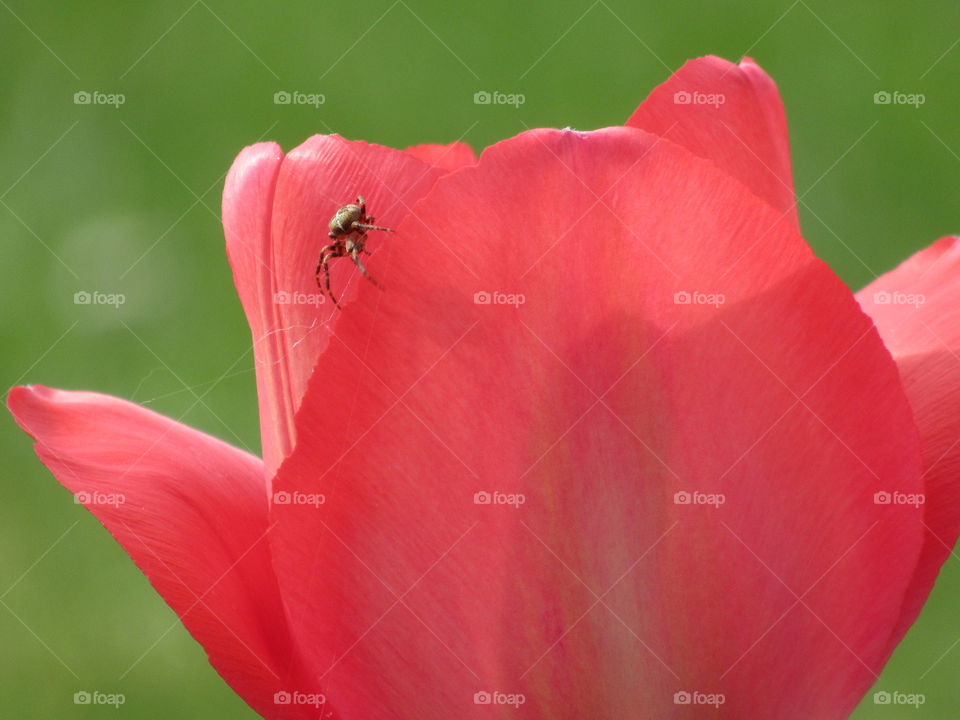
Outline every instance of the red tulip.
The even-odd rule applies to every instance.
[[[360,719],[689,717],[706,703],[717,718],[840,718],[852,712],[919,611],[958,532],[959,394],[958,240],[944,239],[854,296],[805,244],[797,226],[784,114],[775,86],[757,65],[706,58],[689,62],[646,100],[624,126],[591,132],[533,130],[489,148],[477,162],[464,145],[394,149],[317,135],[286,155],[270,142],[244,149],[227,177],[223,208],[228,254],[254,339],[264,460],[124,401],[96,394],[24,386],[10,391],[9,406],[51,472],[107,526],[206,650],[215,669],[263,717]],[[320,301],[313,272],[331,214],[359,194],[391,237],[371,231],[368,267],[386,291],[363,279],[348,258],[331,262],[332,282],[345,309]]]

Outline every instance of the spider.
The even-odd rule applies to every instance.
[[[389,232],[396,232],[392,229],[374,225],[374,217],[366,215],[364,197],[357,195],[356,204],[348,204],[339,208],[330,221],[328,237],[334,240],[331,244],[322,248],[316,271],[316,279],[318,288],[324,289],[339,310],[340,304],[331,291],[328,263],[331,258],[345,257],[349,256],[364,276],[376,286],[382,289],[381,285],[369,274],[359,259],[359,253],[371,254],[364,249],[368,230],[377,230]],[[322,269],[324,276],[324,285],[321,286],[320,275]]]

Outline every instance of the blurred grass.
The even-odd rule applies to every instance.
[[[343,3],[289,2],[273,7],[249,0],[54,3],[0,2],[0,156],[0,232],[2,253],[0,386],[29,382],[111,393],[134,400],[255,452],[260,450],[249,338],[223,253],[218,215],[222,178],[239,148],[262,138],[276,139],[288,150],[315,132],[333,132],[394,146],[462,139],[478,149],[532,126],[588,128],[621,124],[651,89],[688,58],[712,52],[733,60],[748,52],[777,80],[788,110],[797,190],[806,194],[800,213],[805,235],[819,256],[855,289],[943,234],[958,231],[956,197],[960,127],[955,120],[960,49],[955,47],[960,8],[953,2],[746,2],[490,2],[456,7],[426,0]],[[126,694],[125,717],[235,718],[255,716],[218,678],[197,646],[115,543],[37,463],[27,439],[4,412],[0,417],[6,480],[0,487],[0,625],[5,651],[0,658],[0,708],[4,717],[89,717],[98,710],[72,704],[73,692],[85,688]],[[952,558],[918,624],[895,653],[877,688],[926,693],[926,703],[911,718],[953,717],[960,704],[957,597],[960,573]],[[876,90],[925,93],[927,101],[920,109],[874,105]],[[478,89],[526,94],[521,108],[473,105]],[[78,290],[126,294],[121,309],[73,305]],[[273,94],[280,90],[323,93],[327,103],[314,107],[274,105]],[[95,90],[127,96],[120,108],[73,104],[74,92]],[[892,717],[903,709],[874,707],[868,696],[855,718]],[[7,590],[66,530],[64,538],[12,588]]]

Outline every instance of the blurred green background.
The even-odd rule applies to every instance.
[[[239,148],[266,137],[290,149],[312,133],[332,132],[394,146],[464,139],[477,150],[531,126],[594,128],[622,123],[646,94],[688,58],[712,52],[733,60],[750,53],[776,79],[787,106],[797,191],[807,193],[799,210],[805,235],[818,255],[855,289],[943,234],[958,232],[956,179],[960,168],[958,94],[960,6],[948,0],[928,3],[713,0],[668,3],[621,0],[522,3],[500,0],[461,5],[427,0],[263,3],[251,0],[34,2],[1,0],[0,10],[0,232],[2,252],[0,387],[26,382],[111,393],[138,402],[256,452],[260,451],[249,333],[232,286],[218,216],[223,177]],[[2,412],[0,446],[5,468],[0,497],[0,717],[90,717],[106,709],[73,705],[73,693],[87,688],[127,695],[118,717],[235,719],[255,716],[210,670],[203,653],[109,535],[38,463],[26,436]],[[894,655],[876,688],[926,694],[920,710],[874,706],[869,695],[854,717],[955,718],[960,707],[960,560],[950,559],[921,618]],[[525,94],[522,107],[474,105],[478,90]],[[76,291],[125,294],[122,307],[74,305]],[[324,94],[321,107],[273,104],[278,90]],[[921,107],[873,104],[880,90],[925,94]],[[123,93],[123,106],[74,104],[74,94],[84,92]]]

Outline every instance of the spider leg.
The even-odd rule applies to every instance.
[[[335,246],[326,246],[321,251],[321,256],[316,271],[316,279],[318,287],[321,287],[320,280],[320,273],[322,268],[324,275],[324,286],[326,293],[331,299],[336,307],[340,309],[339,302],[333,294],[330,285],[330,277],[328,264],[331,257],[338,257]]]
[[[326,291],[337,309],[342,309],[337,299],[332,292],[330,285],[330,279],[328,266],[328,262],[331,256],[329,255],[323,259],[323,267],[325,274],[325,285]]]
[[[393,229],[375,225],[363,223],[354,222],[353,225],[354,228],[359,228],[365,230],[376,230],[388,232],[397,232]],[[373,218],[368,218],[369,220],[373,221]]]
[[[328,256],[332,254],[336,246],[330,245],[322,248],[320,252],[320,255],[316,269],[315,276],[318,288],[322,288],[320,280],[320,272],[325,267]]]
[[[374,285],[382,290],[383,286],[371,276],[361,262],[358,255],[359,250],[355,249],[351,252],[351,257],[354,263],[365,277],[373,283]]]

